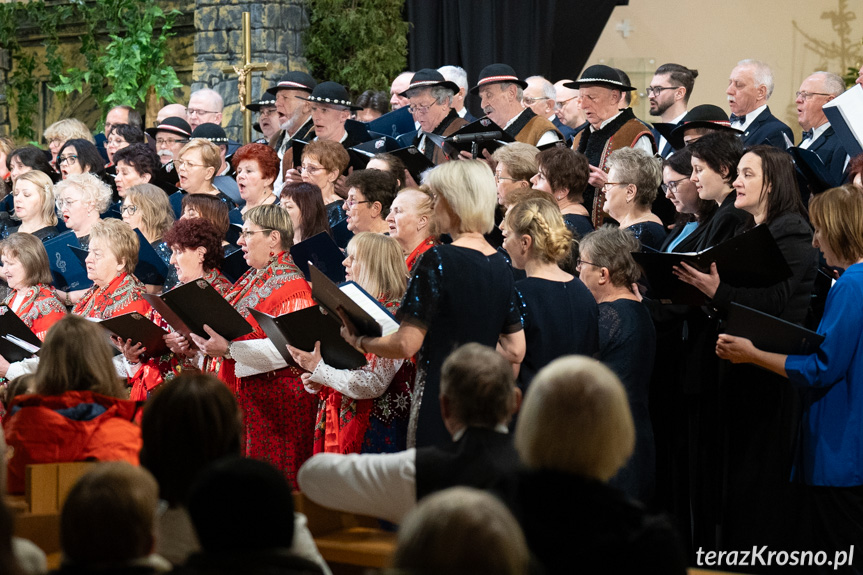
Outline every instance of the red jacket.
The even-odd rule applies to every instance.
[[[140,427],[134,422],[138,406],[133,402],[114,398],[87,391],[72,391],[55,396],[25,395],[15,398],[11,404],[3,425],[11,457],[8,461],[8,493],[23,493],[25,489],[25,469],[28,464],[91,461],[126,461],[138,466],[142,441]]]

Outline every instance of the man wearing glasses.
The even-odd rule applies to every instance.
[[[294,140],[308,141],[314,127],[311,115],[311,105],[299,97],[311,94],[317,83],[309,74],[301,71],[290,71],[282,77],[276,85],[271,87],[266,91],[266,95],[274,98],[278,125],[281,130],[273,140],[271,144],[276,150],[281,162],[279,175],[274,185],[274,190],[278,193],[283,186],[285,174],[289,169],[293,167],[291,149]]]
[[[844,80],[836,74],[825,72],[815,72],[804,80],[796,94],[795,102],[798,116],[798,122],[803,130],[802,139],[799,147],[815,153],[821,160],[836,182],[842,181],[848,155],[823,111],[823,105],[845,92]]]
[[[689,69],[679,64],[669,63],[661,66],[657,69],[649,85],[646,90],[649,102],[649,112],[651,116],[658,116],[661,123],[669,124],[675,127],[680,124],[687,112],[687,105],[699,71]],[[662,157],[667,159],[675,149],[662,134],[654,130],[654,136],[657,141],[657,147]]]
[[[434,134],[447,138],[469,122],[459,116],[453,107],[453,99],[459,88],[455,83],[445,80],[441,73],[433,69],[423,69],[414,74],[407,89],[400,95],[409,99],[409,110],[421,128],[412,142],[427,158],[437,165],[446,160],[443,150],[429,139],[425,134]]]
[[[529,108],[538,116],[548,119],[561,133],[565,140],[569,141],[574,133],[574,130],[565,125],[558,117],[555,113],[556,105],[556,87],[548,80],[542,76],[532,76],[525,79],[528,85],[523,94],[523,98],[522,102],[525,108]]]
[[[222,119],[222,114],[224,106],[222,97],[215,91],[208,88],[203,89],[192,92],[187,109],[187,120],[189,125],[193,131],[201,124],[206,123],[212,123],[217,125],[221,125]]]
[[[573,81],[570,79],[563,79],[554,84],[556,100],[554,108],[556,117],[560,123],[571,130],[571,136],[567,136],[567,144],[571,145],[572,138],[579,132],[589,126],[585,118],[580,102],[581,103],[579,90],[568,88],[565,85]]]
[[[156,141],[156,150],[161,165],[156,176],[154,183],[161,186],[166,183],[174,187],[178,186],[179,178],[173,162],[182,148],[189,140],[191,133],[190,125],[181,117],[167,117],[154,128],[149,128],[145,131]]]
[[[764,144],[786,149],[787,141],[793,143],[793,134],[790,128],[771,113],[767,103],[774,90],[774,78],[771,68],[765,63],[755,60],[748,59],[740,61],[730,74],[729,83],[726,93],[731,113],[731,127],[744,131],[741,140],[745,147]]]

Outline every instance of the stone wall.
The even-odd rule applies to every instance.
[[[236,0],[195,0],[195,30],[194,47],[196,55],[192,77],[192,90],[208,87],[220,93],[225,103],[222,124],[231,138],[241,141],[243,116],[240,108],[237,76],[232,73],[223,73],[223,68],[243,64],[242,12],[250,12],[252,36],[252,63],[270,63],[266,72],[252,72],[251,99],[255,101],[288,70],[306,69],[302,53],[301,34],[308,24],[302,0],[272,0],[268,2],[241,3]]]

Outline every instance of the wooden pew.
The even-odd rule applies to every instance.
[[[294,492],[295,510],[307,516],[309,529],[322,556],[333,569],[334,573],[352,571],[348,569],[340,569],[339,566],[351,566],[359,568],[381,568],[389,566],[391,557],[395,549],[396,541],[396,533],[381,529],[379,519],[337,511],[316,504],[299,492]]]

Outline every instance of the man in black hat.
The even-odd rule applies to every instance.
[[[161,167],[156,179],[162,182],[167,182],[174,186],[178,184],[179,178],[173,164],[174,159],[178,156],[179,152],[188,141],[191,136],[191,129],[189,125],[182,117],[167,117],[154,128],[149,128],[145,131],[155,139],[157,153],[160,159]]]
[[[523,91],[527,87],[527,83],[519,79],[512,68],[505,64],[492,64],[485,67],[480,74],[478,83],[470,92],[480,96],[483,112],[494,122],[517,141],[533,145],[538,147],[563,140],[563,136],[548,119],[537,116],[531,109],[522,107]]]
[[[590,214],[594,228],[602,225],[605,215],[601,209],[605,199],[602,190],[607,181],[608,158],[613,151],[625,147],[639,148],[651,155],[656,152],[652,132],[648,126],[636,118],[631,108],[624,108],[623,92],[636,89],[622,81],[615,69],[604,65],[594,65],[586,68],[578,80],[566,84],[566,88],[579,89],[582,109],[590,126],[573,137],[573,149],[586,155],[590,163],[591,175],[584,197],[584,204]]]
[[[272,138],[276,136],[279,131],[279,127],[277,120],[276,102],[275,97],[266,92],[263,97],[257,101],[248,105],[248,109],[258,114],[258,120],[252,127],[264,136],[258,139],[253,142],[268,145]]]
[[[289,151],[293,140],[307,141],[313,128],[310,108],[310,104],[298,97],[310,94],[317,83],[309,74],[301,71],[291,71],[284,75],[276,85],[269,88],[265,94],[274,98],[279,128],[282,130],[270,141],[270,145],[275,148],[282,162],[277,180],[274,184],[274,189],[277,193],[283,185],[285,173],[292,167],[292,155]]]
[[[420,125],[420,131],[412,143],[434,164],[439,164],[446,159],[442,149],[427,138],[425,134],[433,134],[447,137],[453,134],[469,122],[459,116],[452,106],[454,94],[458,92],[458,87],[455,83],[447,81],[436,69],[422,69],[413,76],[408,87],[401,95],[409,98],[409,109],[414,118]]]
[[[354,105],[346,89],[342,85],[335,82],[327,81],[317,85],[309,96],[296,96],[300,99],[308,101],[311,105],[312,118],[314,125],[314,139],[341,142],[345,148],[350,148],[363,142],[346,130],[345,125],[352,112],[361,109]]]
[[[651,116],[658,116],[661,123],[670,125],[675,127],[680,124],[687,112],[687,107],[698,71],[689,69],[679,64],[670,63],[659,66],[656,71],[646,91],[649,99],[649,112]],[[654,136],[657,142],[657,148],[663,158],[668,158],[675,149],[660,132],[654,129]]]

